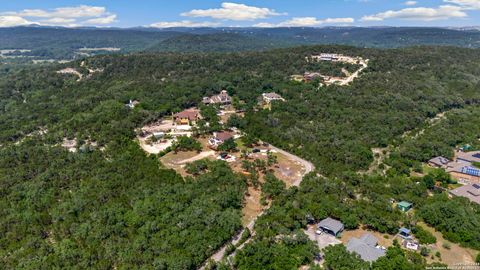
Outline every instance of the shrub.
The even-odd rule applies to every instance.
[[[417,238],[421,244],[431,244],[436,243],[437,240],[435,236],[421,227],[420,226],[416,226],[414,229],[414,233]]]

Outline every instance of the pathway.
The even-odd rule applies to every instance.
[[[304,166],[305,170],[291,186],[299,186],[304,176],[309,173],[315,170],[315,166],[310,162],[290,153],[271,145],[270,146],[271,150],[276,151],[299,163]],[[234,235],[232,239],[223,246],[207,260],[203,263],[199,270],[204,270],[207,262],[211,260],[218,262],[224,258],[226,250],[229,244],[237,245],[239,243],[241,236],[245,230],[244,228]],[[228,256],[228,260],[232,259],[235,255],[237,251],[242,249],[245,245],[251,241],[255,235],[254,226],[257,219],[265,213],[265,211],[269,209],[270,205],[263,209],[263,211],[256,217],[245,227],[251,231],[251,235],[246,241],[236,248],[234,252]]]

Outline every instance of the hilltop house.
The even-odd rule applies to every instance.
[[[344,229],[344,224],[339,221],[329,217],[323,220],[318,223],[318,229],[320,229],[327,233],[328,233],[334,236],[339,236],[339,235]]]
[[[271,93],[263,93],[262,96],[263,100],[266,104],[270,104],[273,101],[285,101],[285,99],[278,94],[273,92],[269,92]]]
[[[353,237],[348,242],[346,247],[349,252],[356,253],[360,256],[362,260],[369,262],[374,262],[379,258],[386,255],[386,251],[377,246],[377,238],[370,234],[366,233],[360,238]]]
[[[217,104],[224,105],[231,104],[232,100],[232,98],[231,98],[226,90],[222,90],[220,94],[209,97],[204,97],[202,101],[205,105],[212,104]]]
[[[199,109],[191,108],[178,113],[174,115],[174,122],[178,125],[186,125],[195,124],[197,120],[199,120],[201,116],[200,117],[200,113]]]
[[[480,204],[480,184],[468,184],[452,190],[450,192],[451,195],[457,196],[464,197],[475,203]]]
[[[314,55],[310,57],[313,59],[319,61],[338,61],[339,59],[339,55],[337,54],[326,53],[322,53],[319,55]]]
[[[217,147],[222,144],[226,141],[234,138],[234,134],[230,132],[226,131],[221,131],[223,132],[215,132],[211,138],[209,140],[209,145],[213,147]]]
[[[305,72],[303,78],[304,82],[309,82],[317,78],[323,78],[326,77],[321,74],[317,72]]]

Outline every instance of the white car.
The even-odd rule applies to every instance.
[[[319,229],[318,229],[314,232],[318,235],[322,235],[323,233],[323,231]]]

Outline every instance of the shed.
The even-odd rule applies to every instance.
[[[318,227],[320,229],[321,229],[326,232],[335,236],[338,236],[344,229],[344,224],[339,221],[329,217],[319,222]]]
[[[404,212],[406,212],[412,208],[412,203],[406,201],[402,201],[397,204],[397,208],[398,208]]]
[[[402,238],[406,238],[407,239],[411,237],[410,235],[411,231],[411,230],[404,227],[403,227],[399,229],[399,234]]]

